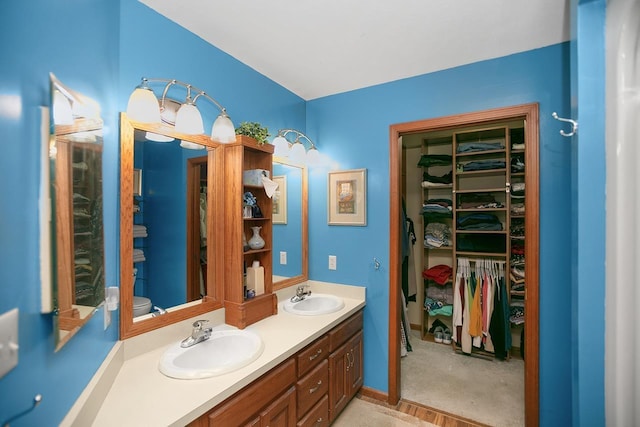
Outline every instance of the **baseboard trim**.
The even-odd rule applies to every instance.
[[[410,324],[410,329],[412,330],[416,330],[420,331],[421,329],[421,325],[417,324]]]
[[[359,392],[361,396],[362,396],[375,400],[385,403],[389,402],[388,401],[388,394],[375,389],[363,386],[362,386]]]

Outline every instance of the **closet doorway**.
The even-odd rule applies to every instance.
[[[389,363],[388,404],[396,405],[401,398],[401,350],[402,346],[401,313],[404,308],[402,301],[402,201],[404,193],[403,156],[402,139],[419,134],[444,132],[461,129],[491,129],[514,121],[522,123],[522,130],[526,147],[521,154],[526,166],[520,179],[526,189],[524,204],[525,217],[522,221],[526,238],[524,242],[526,289],[524,300],[524,359],[524,420],[526,426],[537,426],[539,421],[539,221],[539,117],[538,104],[535,103],[391,125],[390,132],[390,254],[398,254],[390,256],[389,327]],[[417,248],[422,248],[424,232],[421,219],[416,225]],[[507,169],[511,165],[510,146],[506,151]],[[506,282],[509,287],[509,268],[507,267]],[[465,357],[454,353],[453,344],[451,357]],[[454,203],[458,204],[457,195],[453,194]],[[509,218],[509,214],[505,212],[501,218]],[[458,172],[454,165],[453,176]],[[509,253],[507,253],[507,266],[509,265]],[[510,238],[508,230],[505,238]],[[456,249],[454,236],[454,254]],[[507,183],[507,190],[512,183]],[[426,388],[430,381],[425,381]],[[417,301],[420,305],[425,301]]]

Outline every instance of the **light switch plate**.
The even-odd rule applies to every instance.
[[[285,251],[280,251],[280,264],[282,265],[286,265],[287,263],[287,252]]]
[[[1,315],[0,316],[0,378],[2,377],[18,364],[18,324],[19,312],[17,308],[15,308]]]

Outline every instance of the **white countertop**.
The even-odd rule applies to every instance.
[[[169,345],[189,335],[192,319],[154,332],[155,336],[141,336],[117,343],[124,346],[111,352],[104,364],[114,363],[120,365],[116,375],[112,367],[115,378],[91,425],[96,426],[131,426],[152,425],[183,426],[197,418],[288,358],[365,306],[365,287],[338,285],[309,281],[312,292],[333,294],[343,298],[346,306],[341,310],[331,314],[315,316],[300,316],[288,313],[282,309],[281,302],[295,293],[295,287],[278,291],[279,303],[278,313],[247,327],[260,335],[265,345],[263,353],[256,361],[234,372],[205,379],[183,380],[166,377],[157,369],[160,357]],[[209,318],[212,326],[224,323],[224,311],[222,309],[197,318]],[[83,408],[75,408],[75,415],[66,417],[63,424],[80,425],[87,420],[77,415]],[[81,405],[96,405],[88,397]],[[106,367],[96,375],[107,373],[110,368]]]

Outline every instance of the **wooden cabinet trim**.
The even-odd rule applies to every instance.
[[[329,401],[328,396],[325,395],[306,415],[304,415],[297,424],[297,427],[324,427],[329,426]]]
[[[303,378],[296,383],[297,395],[297,409],[300,416],[304,415],[322,396],[327,394],[329,386],[329,376],[328,361],[325,359],[309,373]]]
[[[330,352],[334,351],[344,343],[358,331],[363,328],[363,312],[361,310],[345,321],[328,333],[330,344],[329,348]]]
[[[297,357],[298,371],[298,377],[301,377],[320,362],[328,357],[329,353],[329,339],[327,335],[325,335],[299,352]]]
[[[209,425],[215,426],[241,425],[249,421],[256,413],[259,409],[264,407],[270,403],[275,395],[277,396],[293,384],[296,380],[295,360],[290,359],[273,369],[219,405],[208,415],[209,421]]]

